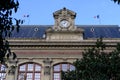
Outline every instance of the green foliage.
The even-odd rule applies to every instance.
[[[116,3],[120,4],[120,0],[111,0],[114,1]]]
[[[11,52],[9,48],[9,44],[5,39],[6,36],[11,36],[12,31],[16,28],[17,31],[19,31],[19,26],[20,28],[19,24],[23,22],[20,20],[18,20],[12,17],[13,12],[16,13],[18,9],[19,4],[18,0],[0,0],[0,62],[3,63],[4,62],[4,58],[7,52],[8,55],[8,52],[10,56]],[[16,26],[13,26],[13,20],[17,21],[16,22]]]
[[[76,70],[74,71],[62,72],[62,80],[120,80],[120,43],[118,43],[115,50],[109,53],[108,53],[104,51],[105,47],[105,45],[102,40],[102,38],[101,38],[97,40],[96,45],[97,46],[88,49],[83,52],[83,57],[81,59],[77,59],[73,64],[76,68]]]

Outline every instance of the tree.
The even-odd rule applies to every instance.
[[[18,25],[24,21],[18,20],[12,17],[13,12],[16,13],[18,9],[19,4],[18,0],[0,0],[0,62],[3,63],[4,63],[4,59],[6,55],[8,59],[10,55],[13,54],[13,58],[14,60],[16,56],[15,53],[11,53],[9,46],[9,44],[7,40],[5,40],[6,35],[7,36],[10,36],[11,35],[13,30],[16,28],[17,31],[19,31],[19,27],[21,27]],[[13,20],[17,21],[16,22],[16,26],[13,25]]]
[[[120,80],[120,44],[117,44],[116,49],[113,51],[109,53],[108,53],[104,51],[105,49],[105,45],[102,40],[102,38],[100,39],[98,39],[95,46],[84,51],[86,52],[83,52],[83,57],[81,59],[77,59],[73,64],[75,66],[76,70],[72,71],[62,72],[62,80]]]
[[[120,0],[113,0],[114,2],[120,4]]]

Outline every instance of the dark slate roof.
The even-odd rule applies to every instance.
[[[19,32],[18,32],[15,30],[13,31],[11,36],[9,37],[12,38],[44,38],[46,29],[49,27],[52,27],[50,26],[46,25],[48,26],[44,25],[22,25],[21,27],[20,25]]]
[[[101,37],[106,38],[120,38],[120,27],[117,25],[75,25],[79,28],[82,28],[84,31],[84,38],[97,38]],[[45,32],[48,27],[52,27],[54,25],[22,25],[20,28],[19,32],[18,34],[16,30],[15,29],[12,33],[12,36],[9,38],[44,38],[45,36]]]
[[[120,27],[117,25],[85,25],[87,26],[83,25],[85,26],[77,26],[79,27],[83,29],[84,29],[84,38],[97,38],[101,37],[106,38],[120,38]]]

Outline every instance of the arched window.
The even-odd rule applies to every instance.
[[[18,71],[18,80],[41,80],[41,65],[34,63],[25,63],[21,65],[20,64]]]
[[[72,64],[66,63],[59,63],[61,64],[54,65],[53,70],[53,80],[61,80],[61,71],[66,71],[71,70],[69,71],[75,70],[75,68]]]
[[[0,65],[0,80],[5,80],[6,70],[6,66],[1,64]]]

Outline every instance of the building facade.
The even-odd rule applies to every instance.
[[[0,80],[61,80],[61,70],[65,71],[70,70],[74,70],[75,68],[72,64],[76,59],[80,59],[82,56],[82,52],[86,49],[95,45],[96,39],[100,38],[98,37],[103,37],[103,42],[107,45],[106,52],[109,52],[115,49],[116,44],[120,42],[120,30],[119,26],[115,25],[76,25],[75,23],[76,13],[68,9],[64,8],[53,13],[53,17],[55,21],[54,25],[21,25],[19,33],[15,31],[13,31],[11,38],[7,38],[9,42],[12,52],[16,53],[17,55],[17,59],[8,61],[7,66],[8,64],[8,68],[7,69],[5,65],[1,65],[0,70],[0,74],[1,78]],[[7,75],[6,76],[5,71],[9,71]]]

